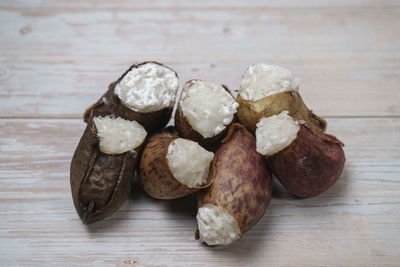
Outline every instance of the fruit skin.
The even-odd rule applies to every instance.
[[[120,154],[111,155],[100,152],[99,141],[97,137],[97,131],[94,122],[90,119],[72,158],[70,169],[70,183],[73,201],[76,210],[83,223],[90,224],[103,219],[111,215],[120,208],[127,198],[131,190],[131,186],[134,173],[141,147],[139,147],[134,150]]]
[[[237,112],[238,121],[244,125],[253,133],[255,133],[257,122],[263,117],[269,117],[280,113],[285,110],[289,111],[289,115],[299,120],[303,120],[312,128],[318,131],[324,132],[328,123],[324,119],[318,116],[308,109],[300,95],[297,91],[291,91],[271,95],[256,101],[246,100],[241,97],[239,93],[236,100],[239,105]]]
[[[199,143],[201,146],[210,151],[216,151],[218,148],[222,140],[226,134],[230,125],[232,125],[235,121],[236,117],[234,116],[231,123],[225,127],[223,131],[216,135],[205,139],[202,135],[192,128],[192,127],[186,119],[181,109],[180,104],[184,90],[190,86],[194,82],[198,80],[190,80],[185,83],[180,98],[178,102],[177,109],[175,115],[175,126],[180,135],[185,138]],[[230,91],[226,85],[222,85],[223,88],[233,97]]]
[[[242,234],[247,231],[261,219],[269,206],[272,194],[272,181],[270,173],[266,166],[265,159],[262,155],[256,152],[256,142],[254,136],[242,125],[236,123],[231,125],[225,138],[224,138],[220,147],[216,152],[210,172],[214,180],[210,187],[200,191],[198,198],[198,206],[199,208],[207,204],[212,204],[221,207],[236,219]],[[198,238],[198,231],[195,236]]]
[[[166,126],[170,119],[172,114],[173,106],[156,111],[152,112],[146,112],[146,113],[134,111],[124,105],[119,98],[114,92],[115,87],[129,71],[140,66],[144,64],[151,63],[157,64],[170,69],[173,71],[172,69],[160,63],[152,61],[147,61],[139,64],[135,64],[130,67],[118,80],[110,84],[109,88],[103,96],[95,103],[88,108],[85,112],[83,116],[85,122],[89,121],[91,111],[101,112],[107,115],[113,115],[129,120],[135,120],[145,128],[148,133],[152,133],[160,130]],[[175,71],[174,72],[178,78],[178,76]]]
[[[183,184],[174,177],[169,168],[168,161],[166,157],[170,143],[179,137],[177,131],[172,127],[168,127],[161,132],[157,133],[150,137],[145,147],[141,156],[138,174],[140,184],[146,193],[150,196],[157,199],[176,199],[188,195],[208,186],[212,183],[212,178],[209,176],[206,184],[202,186],[192,187],[190,188]]]
[[[287,190],[292,194],[298,197],[303,198],[312,197],[320,194],[325,191],[337,181],[341,174],[344,167],[345,160],[345,155],[342,146],[344,146],[342,142],[332,135],[322,133],[311,128],[304,124],[300,124],[300,129],[295,140],[285,148],[279,152],[267,158],[267,162],[272,172],[280,181]]]

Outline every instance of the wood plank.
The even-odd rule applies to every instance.
[[[148,60],[157,60],[165,63],[176,69],[180,76],[182,85],[187,79],[200,78],[226,84],[232,89],[237,89],[243,72],[248,65],[262,61],[284,65],[304,80],[301,88],[305,101],[318,113],[325,116],[400,116],[400,38],[399,1],[387,1],[378,7],[379,1],[353,1],[345,7],[345,1],[331,2],[325,6],[319,1],[310,1],[290,6],[287,0],[281,4],[277,1],[265,5],[260,1],[253,1],[245,8],[240,7],[245,3],[237,1],[230,5],[206,1],[205,7],[198,1],[180,6],[178,1],[165,2],[155,1],[147,6],[125,1],[94,4],[86,1],[72,4],[62,1],[58,5],[51,1],[16,2],[12,9],[13,2],[3,1],[0,12],[0,117],[80,117],[84,109],[99,97],[109,83],[117,78],[133,62]]]
[[[133,6],[136,8],[145,8],[149,9],[170,7],[189,8],[230,8],[234,7],[244,8],[264,6],[269,7],[288,7],[290,8],[305,7],[311,8],[316,7],[343,7],[356,6],[360,8],[383,7],[398,7],[400,4],[397,0],[327,0],[323,1],[313,0],[272,0],[268,1],[258,0],[249,0],[245,1],[235,0],[223,0],[219,1],[205,0],[195,0],[191,1],[173,0],[164,1],[160,0],[146,1],[135,1],[134,6],[130,0],[117,0],[113,1],[101,0],[89,0],[85,1],[71,0],[61,0],[57,1],[45,0],[4,0],[0,3],[0,7],[6,7],[29,8],[33,7],[58,8],[87,8],[91,9],[100,8],[130,8]]]
[[[87,266],[123,266],[130,264],[137,266],[242,266],[396,266],[400,261],[400,182],[400,119],[329,118],[329,131],[339,137],[346,145],[347,164],[340,180],[329,190],[316,198],[301,200],[290,197],[279,184],[275,184],[273,201],[265,217],[239,241],[228,247],[207,247],[192,239],[195,228],[195,201],[193,197],[172,201],[162,201],[150,200],[137,186],[130,198],[120,210],[110,218],[89,227],[84,226],[77,217],[71,199],[69,185],[69,165],[72,154],[85,126],[80,120],[14,119],[0,119],[0,260],[3,265],[21,265],[28,266],[45,264]]]

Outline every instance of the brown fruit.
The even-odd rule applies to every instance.
[[[322,133],[311,128],[304,124],[299,124],[300,128],[294,141],[285,148],[271,156],[267,157],[267,162],[272,172],[289,192],[294,195],[301,198],[312,197],[320,194],[325,191],[335,183],[341,175],[345,161],[345,157],[342,146],[344,144],[334,136]]]
[[[147,194],[156,199],[173,199],[182,197],[197,191],[203,188],[210,186],[212,180],[209,176],[205,185],[190,187],[176,179],[172,173],[168,164],[167,155],[169,146],[173,141],[179,137],[177,131],[172,127],[168,127],[161,132],[154,135],[149,139],[144,149],[141,157],[139,170],[138,173],[140,183]]]
[[[99,144],[99,140],[95,123],[90,119],[72,158],[70,169],[70,180],[72,196],[76,210],[82,221],[86,224],[90,224],[103,219],[113,214],[125,201],[130,193],[132,181],[138,157],[141,147],[135,149],[121,154],[106,154],[100,151]]]
[[[85,112],[83,117],[85,122],[88,121],[92,110],[98,112],[109,115],[113,114],[114,115],[128,120],[132,120],[136,121],[144,127],[148,133],[151,133],[162,129],[169,121],[171,117],[173,106],[152,112],[138,112],[131,109],[125,106],[121,101],[114,91],[115,87],[123,78],[127,73],[133,69],[145,64],[149,63],[153,63],[167,68],[173,71],[172,69],[160,63],[156,62],[149,61],[138,64],[133,65],[116,81],[110,84],[109,88],[103,96],[94,104],[89,107]],[[176,77],[178,76],[175,71]]]
[[[184,115],[182,111],[181,104],[181,100],[183,96],[184,91],[191,86],[195,82],[202,81],[200,80],[191,80],[186,82],[182,90],[180,98],[178,102],[177,109],[175,115],[175,126],[180,135],[185,138],[198,142],[202,146],[208,150],[215,151],[219,146],[222,139],[225,135],[230,125],[235,122],[235,117],[233,117],[232,121],[227,125],[225,127],[221,132],[216,135],[209,137],[205,138],[198,132],[192,126]],[[233,97],[231,93],[228,88],[224,85],[222,85],[226,92]]]
[[[325,131],[327,125],[326,121],[309,110],[303,101],[300,95],[297,91],[291,91],[289,92],[284,92],[271,95],[256,101],[246,100],[242,98],[239,94],[236,100],[239,105],[237,112],[238,121],[247,127],[250,131],[254,133],[256,129],[256,125],[262,117],[269,117],[280,113],[285,110],[287,110],[291,116],[299,120],[303,120],[312,128],[321,132]]]
[[[199,192],[198,203],[199,210],[197,218],[199,223],[201,208],[207,206],[217,207],[233,217],[241,231],[238,236],[224,241],[220,240],[209,240],[208,244],[212,245],[223,244],[227,244],[236,240],[245,232],[249,230],[258,221],[262,218],[269,204],[272,194],[272,182],[270,174],[266,166],[264,157],[256,152],[256,142],[254,136],[242,125],[236,123],[231,125],[225,138],[224,138],[220,147],[216,152],[210,172],[210,176],[214,180],[210,187]],[[202,236],[201,228],[198,223],[198,227],[197,238]]]

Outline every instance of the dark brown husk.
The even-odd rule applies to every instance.
[[[172,113],[173,107],[166,108],[153,112],[149,112],[145,113],[139,112],[134,111],[127,107],[121,102],[119,98],[114,92],[115,87],[129,71],[142,65],[148,63],[152,63],[160,65],[170,69],[170,68],[162,64],[157,62],[150,61],[137,64],[133,65],[116,81],[110,84],[107,91],[96,103],[92,105],[85,111],[84,116],[84,120],[86,123],[89,119],[92,111],[100,112],[106,114],[110,115],[112,114],[119,117],[129,120],[135,120],[145,128],[148,133],[152,133],[164,128],[169,121]],[[177,77],[178,76],[174,70]]]
[[[77,212],[79,216],[85,224],[90,224],[103,219],[111,215],[120,208],[127,198],[131,189],[131,185],[138,157],[141,147],[139,147],[134,150],[120,154],[111,155],[100,152],[99,142],[95,125],[92,119],[90,119],[73,156],[70,169],[70,182],[73,201]]]

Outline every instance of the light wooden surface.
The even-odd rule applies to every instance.
[[[400,1],[361,0],[245,1],[44,1],[40,0],[22,1],[2,0],[0,4],[0,266],[7,266],[226,266],[400,266]],[[179,73],[181,85],[190,78],[202,78],[226,84],[232,89],[237,89],[241,75],[249,64],[264,61],[286,66],[302,79],[301,93],[309,106],[328,119],[328,131],[344,141],[347,161],[342,177],[330,190],[315,198],[301,200],[290,197],[278,183],[274,187],[274,196],[265,217],[239,241],[228,247],[207,247],[194,240],[195,220],[195,197],[171,201],[150,200],[137,186],[122,208],[110,218],[88,227],[81,223],[73,207],[69,185],[69,166],[72,154],[84,129],[84,124],[80,118],[84,109],[101,95],[109,83],[117,78],[131,63],[145,60],[158,60],[172,67]]]

